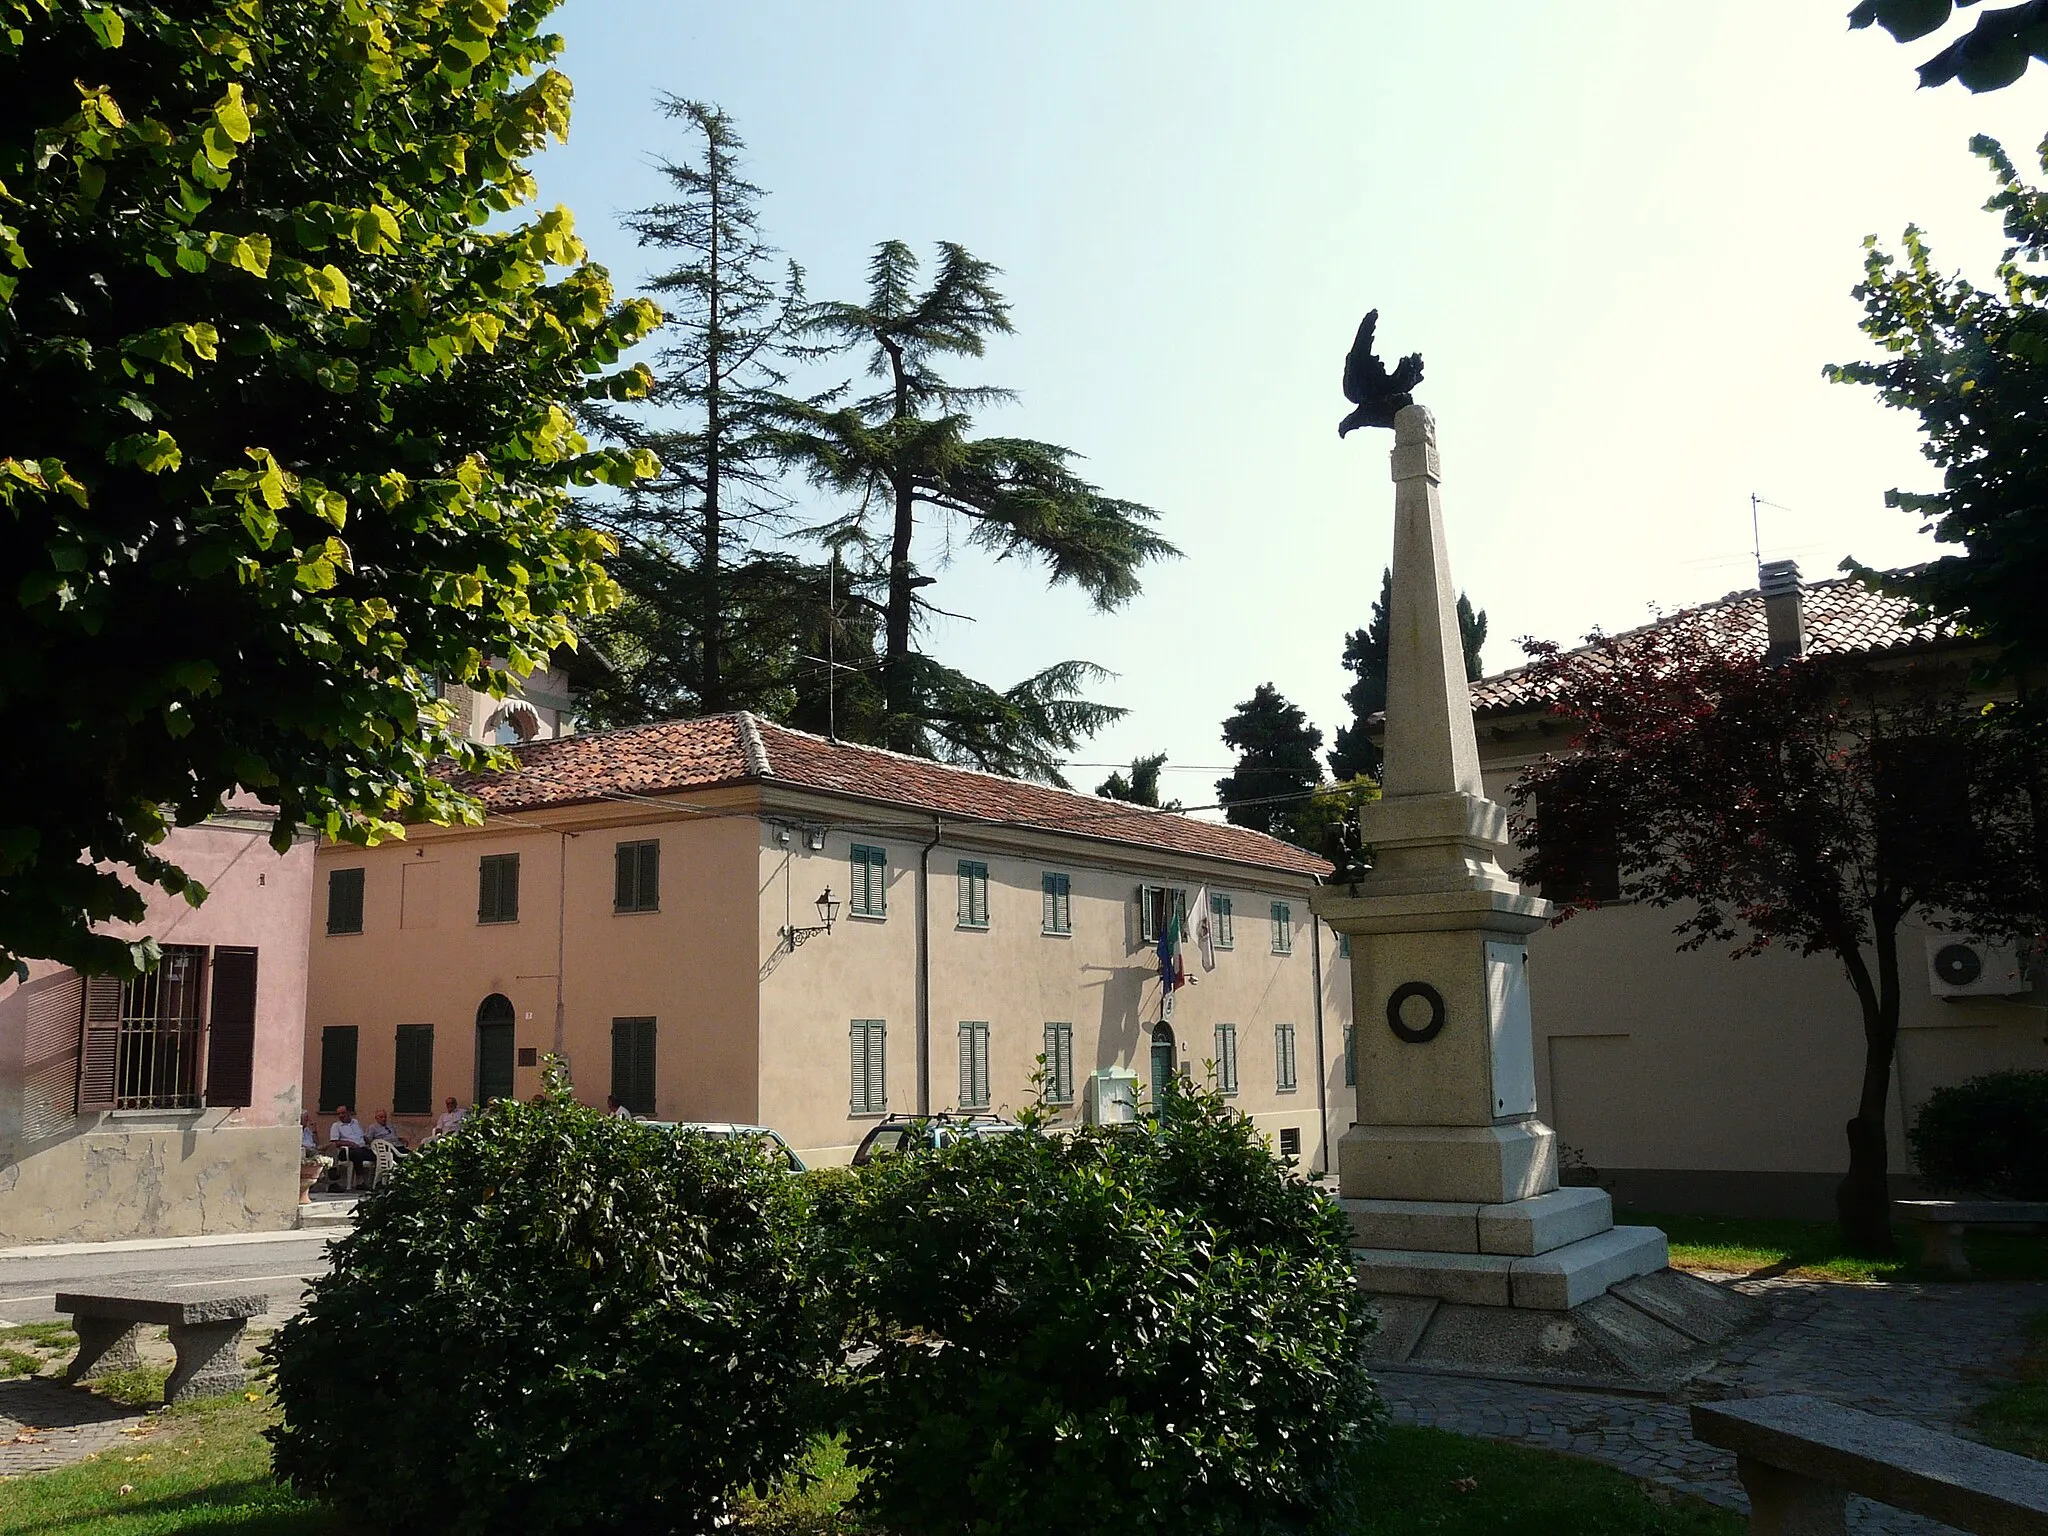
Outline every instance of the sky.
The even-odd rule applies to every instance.
[[[719,103],[737,122],[770,239],[804,266],[813,297],[856,299],[875,243],[956,241],[1000,266],[1016,329],[959,376],[1020,392],[983,427],[1069,445],[1105,491],[1150,505],[1184,558],[1147,569],[1142,596],[1110,614],[1020,562],[995,563],[934,528],[919,558],[939,576],[931,650],[998,686],[1073,656],[1117,673],[1095,695],[1130,712],[1080,751],[1068,778],[1085,789],[1136,753],[1168,752],[1167,793],[1192,805],[1212,801],[1224,716],[1270,681],[1331,735],[1344,718],[1343,637],[1366,622],[1391,547],[1390,433],[1338,434],[1341,362],[1362,312],[1377,307],[1382,357],[1421,350],[1442,452],[1447,535],[1455,580],[1489,616],[1488,671],[1515,665],[1521,636],[1572,639],[1755,584],[1750,496],[1759,495],[1763,554],[1824,578],[1845,558],[1905,564],[1934,549],[1884,492],[1934,486],[1910,419],[1821,371],[1869,352],[1853,297],[1866,237],[1922,226],[1941,265],[1985,279],[2002,245],[1971,134],[1993,134],[2028,168],[2048,121],[2048,69],[1990,96],[1917,89],[1912,66],[1939,45],[1846,30],[1847,0],[1724,0],[1680,7],[1631,0],[1227,3],[1037,0],[1011,5],[568,0],[556,16],[576,97],[570,138],[536,162],[542,207],[562,202],[623,291],[666,263],[621,228],[620,215],[664,196],[656,161],[690,151],[654,104],[662,92]]]

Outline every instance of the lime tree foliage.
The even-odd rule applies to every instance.
[[[1530,680],[1572,726],[1571,753],[1542,759],[1515,784],[1514,839],[1529,853],[1516,873],[1572,912],[1596,867],[1619,871],[1620,898],[1675,911],[1679,949],[1726,945],[1735,959],[1777,950],[1834,959],[1857,1000],[1863,1034],[1855,1079],[1845,1070],[1837,1099],[1847,1109],[1848,1167],[1836,1195],[1844,1237],[1866,1251],[1890,1248],[1886,1121],[1903,989],[1916,983],[1898,940],[1904,922],[2014,924],[2039,907],[2033,851],[2040,834],[2028,785],[2005,771],[1963,686],[1966,664],[1925,661],[1873,669],[1865,658],[1817,657],[1771,665],[1755,654],[1733,654],[1710,626],[1669,623],[1623,637],[1596,637],[1581,651],[1535,646]]]
[[[1327,759],[1332,773],[1340,780],[1380,779],[1383,765],[1381,747],[1371,739],[1371,719],[1385,711],[1388,674],[1388,625],[1392,599],[1391,570],[1386,569],[1366,627],[1347,634],[1341,662],[1356,678],[1344,697],[1353,718],[1338,727]],[[1474,609],[1467,596],[1461,593],[1456,608],[1467,681],[1477,681],[1483,674],[1481,654],[1488,632],[1487,614]]]
[[[658,107],[691,135],[691,155],[658,164],[672,197],[624,216],[643,247],[675,261],[647,285],[666,312],[649,392],[637,408],[601,407],[591,413],[607,438],[658,456],[662,471],[609,499],[589,501],[586,516],[618,538],[620,549],[608,566],[624,591],[623,604],[591,627],[618,675],[583,700],[589,719],[617,725],[746,707],[784,719],[792,713],[806,653],[824,655],[814,635],[826,611],[825,572],[775,549],[775,536],[787,526],[789,509],[776,442],[795,331],[805,312],[801,270],[770,247],[760,227],[761,189],[743,175],[744,144],[730,118],[715,105],[666,95]]]
[[[0,967],[34,955],[117,973],[153,963],[154,945],[92,936],[93,921],[142,919],[142,887],[204,895],[159,849],[168,827],[200,821],[240,785],[275,808],[273,844],[287,848],[296,827],[360,842],[394,834],[405,820],[455,821],[472,808],[430,770],[444,756],[475,764],[428,679],[496,689],[575,638],[575,624],[614,601],[601,538],[565,516],[571,486],[627,481],[654,466],[629,451],[592,452],[573,425],[579,403],[639,392],[644,373],[604,369],[655,320],[650,303],[615,304],[604,271],[587,263],[566,210],[514,217],[535,187],[522,161],[568,127],[569,82],[549,65],[561,43],[541,30],[549,0],[196,0],[183,4],[0,0],[0,703],[11,737],[0,763]]]
[[[854,1504],[876,1527],[909,1536],[1021,1536],[1050,1530],[1233,1533],[1346,1530],[1358,1496],[1353,1455],[1378,1432],[1379,1407],[1360,1357],[1373,1323],[1351,1272],[1347,1220],[1319,1192],[1275,1160],[1254,1127],[1213,1094],[1197,1088],[1170,1097],[1156,1127],[1084,1127],[1071,1134],[965,1139],[939,1151],[879,1160],[823,1200],[825,1284],[850,1320],[839,1411],[852,1459],[867,1471]]]
[[[1962,30],[1917,68],[1922,88],[1955,81],[1978,93],[2004,88],[2021,78],[2033,59],[2048,60],[2048,5],[2041,0],[2023,0],[2015,5],[1986,5]],[[1941,32],[1954,18],[1974,9],[1979,0],[1861,0],[1849,13],[1850,27],[1860,29],[1878,25],[1903,44]]]
[[[1013,332],[1007,303],[994,285],[1000,270],[955,244],[941,244],[930,283],[921,285],[921,263],[908,246],[892,239],[876,248],[865,300],[813,305],[804,326],[808,341],[826,352],[863,353],[874,391],[857,395],[852,385],[824,401],[791,403],[782,442],[786,461],[816,485],[846,498],[846,510],[823,532],[835,547],[861,556],[851,600],[876,619],[876,651],[867,658],[879,681],[880,711],[865,739],[894,750],[1055,782],[1063,755],[1123,712],[1084,698],[1081,690],[1106,675],[1087,661],[1064,660],[1008,688],[992,687],[938,661],[916,645],[938,578],[918,563],[918,537],[963,541],[999,559],[1039,564],[1053,582],[1075,584],[1105,611],[1137,595],[1143,566],[1178,552],[1152,528],[1154,510],[1104,493],[1074,472],[1071,449],[1031,439],[976,434],[974,411],[1012,400],[1006,389],[953,383],[939,371],[947,359],[980,358],[989,337]]]
[[[332,1272],[315,1283],[305,1312],[283,1326],[268,1349],[283,1423],[271,1432],[277,1473],[302,1494],[373,1514],[381,1527],[459,1532],[711,1531],[740,1491],[763,1486],[794,1464],[817,1425],[817,1391],[834,1352],[829,1314],[817,1307],[800,1184],[742,1139],[717,1140],[605,1115],[572,1102],[557,1076],[541,1102],[492,1104],[401,1162],[395,1183],[363,1203],[354,1232],[334,1245]]]

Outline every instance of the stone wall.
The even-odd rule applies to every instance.
[[[88,1129],[38,1143],[0,1142],[0,1246],[41,1242],[92,1241],[288,1229],[295,1224],[298,1198],[298,1133],[293,1127],[208,1124],[216,1115],[179,1117],[184,1124],[131,1125],[125,1118],[98,1117],[105,1129]]]

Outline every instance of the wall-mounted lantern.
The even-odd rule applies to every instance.
[[[811,937],[821,933],[829,934],[838,916],[841,904],[833,895],[829,885],[817,900],[816,905],[819,922],[816,926],[786,926],[780,931],[785,948],[792,952]]]

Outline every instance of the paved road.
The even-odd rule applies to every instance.
[[[54,1318],[53,1300],[56,1291],[107,1282],[143,1283],[196,1291],[223,1286],[259,1291],[270,1297],[270,1309],[256,1326],[273,1326],[299,1309],[305,1281],[326,1270],[326,1245],[335,1234],[330,1231],[267,1235],[262,1241],[33,1257],[0,1257],[0,1326]]]

